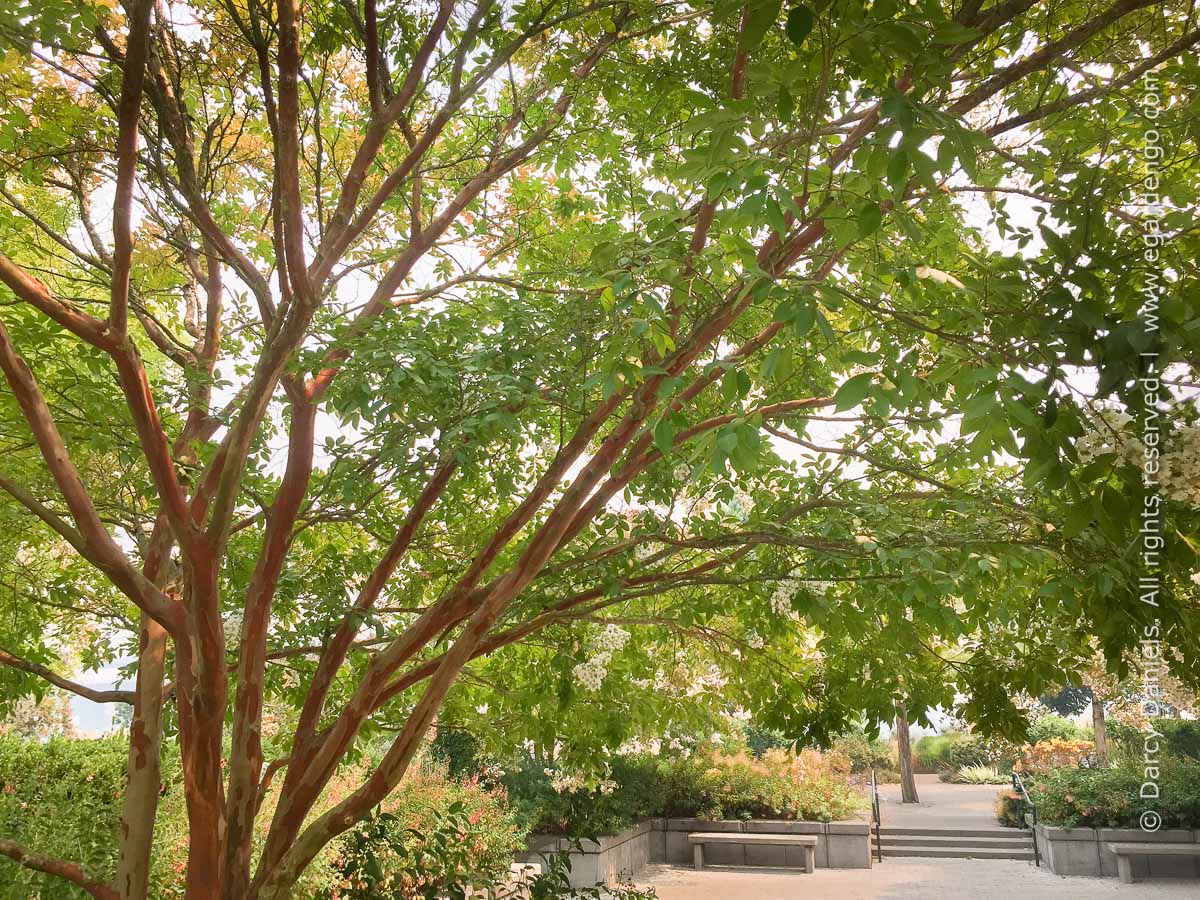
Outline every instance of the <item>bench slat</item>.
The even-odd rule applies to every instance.
[[[715,833],[689,833],[688,838],[690,844],[707,843],[720,843],[813,846],[818,843],[818,835],[763,833],[713,832]]]
[[[1200,856],[1200,844],[1166,843],[1111,842],[1107,844],[1111,851],[1118,855],[1173,855]]]

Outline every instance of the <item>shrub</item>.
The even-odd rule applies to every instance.
[[[806,750],[796,755],[774,749],[757,760],[748,754],[719,754],[679,761],[677,765],[696,777],[695,791],[701,800],[690,810],[660,814],[726,819],[779,818],[794,820],[832,821],[852,815],[864,802],[860,794],[847,784],[850,767],[849,760],[838,754]]]
[[[431,759],[445,763],[450,777],[457,779],[471,776],[479,772],[482,767],[479,740],[464,730],[438,726],[436,733],[428,747],[428,753]]]
[[[600,784],[589,786],[547,766],[545,762],[527,758],[509,769],[501,779],[518,820],[528,832],[559,834],[575,837],[595,837],[620,831],[639,819],[658,814],[655,805],[661,802],[660,787],[663,778],[657,769],[665,762],[649,756],[622,756],[614,759],[610,773]]]
[[[743,728],[744,739],[747,747],[754,756],[760,757],[769,750],[789,748],[793,743],[777,732],[759,727],[750,722],[746,722]]]
[[[850,782],[850,761],[845,755],[808,750],[795,754],[775,748],[756,758],[749,750],[736,753],[706,753],[688,757],[625,756],[615,759],[602,787],[588,787],[530,760],[503,777],[512,804],[532,831],[591,837],[617,832],[640,819],[650,816],[747,819],[758,818],[806,819],[828,821],[850,816],[866,803]]]
[[[1022,747],[1020,756],[1012,768],[1023,773],[1038,773],[1063,768],[1074,768],[1094,765],[1094,744],[1090,741],[1073,741],[1054,738]]]
[[[1108,769],[1062,768],[1037,776],[1028,789],[1038,809],[1039,821],[1070,827],[1117,828],[1136,828],[1141,812],[1151,807],[1162,817],[1162,828],[1200,828],[1200,765],[1188,762],[1167,762],[1161,766],[1158,782],[1160,797],[1150,801],[1142,799],[1139,795],[1145,776],[1140,768],[1114,768]]]
[[[0,735],[0,835],[33,851],[79,863],[100,878],[113,875],[124,788],[127,746],[123,736],[84,740],[57,738],[41,743]],[[387,862],[400,852],[423,853],[422,866],[429,867],[430,845],[409,841],[408,828],[440,828],[444,813],[455,807],[467,821],[463,837],[455,830],[455,853],[440,854],[442,874],[461,867],[469,876],[505,874],[524,836],[506,807],[502,791],[487,791],[475,781],[460,783],[448,779],[442,766],[421,766],[382,805],[389,831],[372,833],[384,844],[368,849],[357,829],[345,840],[330,843],[304,873],[294,892],[297,898],[351,896],[351,873],[370,870],[367,853]],[[175,749],[168,743],[163,752],[163,791],[155,826],[150,895],[158,900],[183,897],[187,855],[187,816]],[[0,856],[0,900],[71,900],[88,896],[61,879],[38,873]],[[337,775],[315,812],[320,813],[334,805],[362,781],[360,770]],[[278,794],[277,788],[265,796],[255,835],[257,858]],[[368,896],[411,896],[378,892]],[[378,815],[368,826],[378,826]]]
[[[454,782],[440,768],[423,769],[406,778],[398,789],[371,818],[358,825],[347,835],[337,867],[341,878],[336,890],[328,894],[347,900],[430,898],[467,895],[471,888],[485,888],[504,879],[524,836],[505,804],[502,792],[484,790],[476,781]]]
[[[850,732],[835,739],[830,750],[848,757],[851,773],[861,773],[874,769],[878,772],[886,770],[893,770],[897,767],[891,756],[889,744],[877,739],[872,740],[863,732]]]
[[[1168,719],[1155,719],[1152,723],[1155,730],[1163,735],[1163,755],[1200,761],[1200,720]]]
[[[9,735],[0,737],[0,835],[21,844],[33,852],[77,862],[97,876],[110,877],[115,869],[117,837],[124,788],[127,747],[121,739],[111,737],[89,740],[54,738],[40,743]],[[37,873],[5,858],[0,861],[0,899],[19,900],[30,898],[83,898],[88,895],[55,877]]]
[[[913,746],[914,763],[918,771],[929,773],[935,773],[947,770],[957,770],[961,766],[993,762],[991,750],[984,739],[971,733],[956,731],[950,731],[942,734],[924,736],[917,740]]]
[[[1050,714],[1039,717],[1030,724],[1027,735],[1027,743],[1034,744],[1053,739],[1058,739],[1066,741],[1079,741],[1090,738],[1090,729],[1086,729],[1059,715]]]

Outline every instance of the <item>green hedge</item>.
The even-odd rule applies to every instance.
[[[117,838],[125,780],[127,742],[119,736],[88,740],[55,738],[42,743],[11,736],[0,736],[0,835],[34,852],[80,864],[97,874],[109,878],[115,870]],[[4,900],[56,900],[88,896],[57,878],[36,873],[4,857],[0,857],[0,897]]]

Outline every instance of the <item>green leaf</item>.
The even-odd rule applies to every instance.
[[[814,27],[815,19],[814,12],[802,4],[794,7],[789,11],[786,22],[786,34],[793,44],[801,46]]]
[[[1080,534],[1095,519],[1094,510],[1091,498],[1087,498],[1073,505],[1068,513],[1063,530],[1063,535],[1068,538],[1074,537]]]
[[[872,386],[874,374],[869,372],[857,375],[844,382],[834,395],[835,405],[835,410],[839,412],[850,409],[860,404],[868,394]]]
[[[777,20],[782,7],[782,0],[761,0],[751,7],[746,22],[742,38],[742,49],[747,52],[751,51],[758,47],[768,31]]]
[[[672,447],[675,433],[674,427],[668,417],[664,416],[656,425],[654,429],[654,443],[658,450],[664,455],[668,454]]]
[[[858,225],[861,236],[866,237],[878,230],[882,222],[882,211],[878,205],[872,202],[868,202],[859,209],[857,216]]]

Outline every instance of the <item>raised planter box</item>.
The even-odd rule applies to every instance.
[[[571,849],[571,841],[557,836],[535,835],[529,839],[529,852],[518,856],[518,862],[539,862],[542,854],[570,851],[572,887],[582,887],[604,882],[611,885],[634,874],[643,866],[652,862],[692,865],[692,851],[688,842],[688,834],[698,832],[814,834],[818,836],[815,865],[824,868],[871,868],[869,823],[862,821],[821,823],[780,820],[754,820],[650,819],[618,834],[582,842],[582,851]],[[715,845],[706,850],[706,864],[760,867],[784,866],[803,867],[803,848],[780,846]]]
[[[1162,830],[1155,832],[1146,832],[1139,829],[1113,829],[1063,828],[1039,823],[1036,827],[1038,843],[1045,865],[1057,875],[1103,876],[1115,877],[1117,873],[1117,858],[1106,846],[1111,842],[1200,843],[1200,832],[1188,830]],[[1200,877],[1200,862],[1194,858],[1146,857],[1133,857],[1133,873],[1135,878],[1174,877]]]

